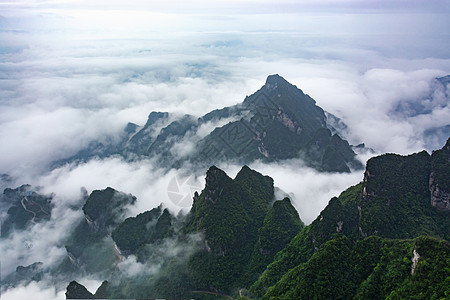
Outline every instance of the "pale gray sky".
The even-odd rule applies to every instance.
[[[394,152],[405,154],[424,149],[442,146],[445,141],[437,141],[431,146],[421,137],[423,131],[449,124],[448,89],[434,93],[433,79],[450,73],[450,1],[369,1],[365,0],[275,1],[210,1],[176,1],[120,0],[0,1],[0,173],[9,173],[18,185],[25,183],[41,185],[46,192],[56,192],[57,212],[68,211],[66,207],[79,200],[79,187],[84,186],[90,191],[111,186],[138,197],[137,213],[168,201],[166,187],[178,170],[164,174],[154,169],[152,160],[129,164],[118,158],[94,160],[82,165],[71,165],[49,172],[47,167],[51,161],[72,155],[92,141],[116,136],[128,121],[143,125],[151,110],[201,115],[211,110],[238,103],[262,86],[268,74],[278,73],[314,98],[319,106],[341,118],[350,127],[346,137],[352,144],[365,143],[379,153]],[[274,178],[275,184],[294,196],[294,204],[306,222],[311,222],[332,197],[362,179],[362,172],[340,175],[320,174],[296,161],[283,164],[254,164],[254,168]],[[50,264],[65,252],[57,240],[63,238],[72,221],[83,217],[72,211],[73,215],[52,219],[51,224],[35,228],[25,235],[17,235],[10,242],[0,244],[2,251],[14,254],[3,272],[14,270],[16,265],[30,263],[38,259]],[[44,299],[65,297],[63,293],[34,284],[2,294],[2,300],[32,293]],[[417,116],[402,115],[394,110],[403,103],[427,104],[428,113]],[[21,248],[23,240],[37,238],[35,255]],[[233,176],[241,167],[224,164],[223,168]],[[47,259],[43,254],[51,251],[56,255]]]

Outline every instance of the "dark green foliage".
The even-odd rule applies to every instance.
[[[446,141],[446,145],[440,150],[435,150],[432,155],[431,166],[431,171],[433,172],[434,182],[439,188],[447,192],[450,192],[450,172],[448,171],[450,168],[450,138]]]
[[[350,235],[354,235],[358,217],[357,202],[360,195],[361,185],[357,185],[348,189],[337,198],[332,199],[327,207],[321,213],[312,224],[303,229],[298,235],[296,235],[286,247],[276,255],[274,260],[267,268],[260,278],[251,286],[250,292],[252,296],[258,298],[263,296],[270,286],[274,285],[288,271],[298,265],[307,261],[322,244],[333,238],[334,234],[340,232]],[[341,231],[337,230],[341,226]],[[342,225],[338,225],[342,222]]]
[[[215,129],[198,144],[199,152],[194,154],[193,160],[199,163],[207,162],[212,164],[221,159],[234,159],[244,164],[258,159],[269,161],[299,157],[304,158],[307,164],[321,171],[338,172],[350,172],[350,167],[355,169],[362,168],[362,164],[355,159],[355,154],[347,142],[343,140],[336,134],[332,136],[330,131],[327,127],[327,119],[323,110],[315,104],[313,99],[278,75],[272,75],[267,78],[266,83],[262,88],[250,96],[246,97],[243,103],[233,109],[219,111],[225,114],[232,110],[240,119]],[[237,113],[241,112],[243,117]]]
[[[338,237],[324,244],[307,262],[292,269],[274,286],[267,292],[263,299],[281,298],[286,299],[348,299],[350,295],[352,285],[350,275],[348,271],[349,265],[348,258],[351,254],[351,241],[343,235],[339,235]]]
[[[343,235],[339,235],[325,244],[306,262],[290,270],[264,295],[263,299],[427,299],[442,299],[448,297],[450,290],[449,284],[450,268],[450,245],[447,241],[426,237],[420,237],[413,240],[392,240],[375,237],[370,237],[360,241],[355,244]],[[418,263],[413,272],[413,250],[419,254]]]
[[[43,267],[43,262],[36,262],[27,266],[23,266],[19,265],[14,272],[5,277],[0,279],[0,284],[1,282],[2,287],[11,287],[21,285],[28,285],[32,281],[41,281],[46,271]]]
[[[150,243],[170,236],[174,231],[173,229],[172,222],[173,217],[167,209],[163,210],[163,214],[159,217],[151,236],[150,241]]]
[[[306,163],[320,171],[339,172],[349,172],[350,168],[357,169],[362,167],[350,146],[336,134],[327,136],[327,140],[314,155],[310,146],[316,142],[317,136],[329,127],[325,113],[312,98],[277,74],[268,76],[264,86],[248,97],[240,104],[211,111],[198,119],[188,115],[178,116],[168,125],[168,113],[160,112],[151,112],[145,125],[139,131],[137,125],[128,123],[118,143],[109,137],[101,141],[93,141],[87,148],[80,151],[74,156],[58,162],[54,165],[59,165],[74,161],[85,161],[94,157],[105,157],[113,155],[120,155],[127,159],[146,156],[157,157],[161,168],[178,167],[188,161],[205,168],[224,160],[232,160],[243,164],[252,162],[258,159],[270,161],[300,157],[300,151],[309,153],[301,157],[306,159]],[[227,124],[217,127],[201,140],[197,141],[195,133],[201,126],[208,122],[216,122],[226,118],[234,119]],[[196,150],[188,156],[178,155],[172,151],[173,147],[186,139],[196,143]],[[339,121],[335,116],[334,122]]]
[[[296,210],[291,204],[290,199],[286,198],[275,202],[272,207],[268,212],[264,220],[263,226],[258,231],[258,239],[256,243],[246,271],[243,276],[241,282],[246,283],[245,286],[246,286],[254,282],[257,278],[265,269],[267,265],[273,261],[276,253],[283,249],[304,226]]]
[[[151,236],[156,223],[161,214],[161,206],[158,207],[140,214],[135,217],[131,217],[124,220],[111,234],[112,238],[121,251],[128,253],[134,253],[143,245],[151,241]]]
[[[106,236],[103,232],[97,232],[91,229],[86,221],[82,220],[79,224],[74,230],[66,244],[66,248],[68,252],[73,254],[76,257],[80,257],[85,249],[90,246],[100,241]]]
[[[330,130],[327,128],[318,128],[313,136],[302,150],[301,152],[304,156],[306,162],[310,165],[322,171],[333,172],[350,172],[350,167],[354,169],[360,169],[363,167],[361,163],[355,159],[355,155],[348,142],[343,140],[336,134],[332,135]]]
[[[431,156],[424,152],[406,156],[388,154],[369,159],[363,182],[348,189],[330,200],[327,206],[309,226],[304,227],[289,199],[274,202],[273,179],[244,166],[233,180],[213,165],[207,172],[206,185],[201,194],[195,193],[193,206],[183,225],[174,227],[174,217],[166,210],[156,209],[123,221],[111,235],[121,249],[136,254],[140,262],[158,266],[158,273],[139,274],[101,287],[101,294],[111,298],[186,298],[211,299],[242,295],[254,298],[275,299],[442,299],[450,296],[450,247],[448,242],[450,225],[447,211],[432,205],[430,189],[444,180],[449,171],[447,147]],[[99,230],[95,220],[112,218],[99,215],[78,227],[73,236],[78,242],[68,247],[72,254],[80,253],[79,259],[100,268],[101,256],[108,257],[101,249],[107,249],[107,230]],[[332,147],[346,146],[344,141],[325,129],[315,133],[318,148],[326,146],[332,156],[338,153],[346,160],[342,151],[333,152]],[[173,254],[167,254],[168,249],[176,249],[180,247],[187,250]],[[120,274],[119,270],[112,268],[113,273]],[[430,175],[439,174],[430,181]]]
[[[109,295],[108,291],[110,286],[110,284],[107,280],[103,281],[99,288],[97,290],[94,295],[95,298],[100,299],[106,299]]]
[[[147,150],[150,145],[155,141],[152,135],[156,129],[154,128],[161,124],[168,119],[169,114],[166,112],[151,112],[148,117],[147,121],[143,128],[133,135],[130,139],[125,145],[125,153],[132,153],[140,155],[144,154]],[[136,131],[132,131],[133,133]]]
[[[75,281],[73,281],[67,286],[67,290],[65,294],[66,295],[66,299],[95,299],[94,295],[87,290],[84,286]]]
[[[331,199],[326,207],[314,221],[311,225],[311,234],[314,246],[317,248],[325,242],[331,239],[335,233],[342,233],[349,237],[356,239],[359,237],[358,224],[358,208],[357,208],[359,197],[360,199],[361,184],[352,187],[343,192],[338,198],[335,197]]]
[[[109,187],[104,190],[97,190],[93,191],[87,200],[83,207],[83,211],[85,215],[88,215],[91,219],[95,220],[95,219],[99,218],[102,213],[103,209],[104,209],[111,205],[110,202],[115,193],[115,190]]]
[[[244,199],[243,204],[245,206],[245,210],[249,211],[255,220],[257,225],[263,220],[269,207],[269,200],[272,200],[274,196],[273,179],[268,176],[264,176],[257,172],[251,169],[247,166],[243,166],[236,176],[234,182],[241,186],[248,196]]]
[[[135,203],[136,199],[135,197],[129,194],[128,195],[117,191],[109,187],[104,190],[97,190],[93,191],[82,208],[87,220],[92,228],[97,231],[109,231],[111,227],[117,226],[122,216],[125,212],[126,206]]]
[[[378,249],[370,248],[371,256],[368,257],[355,255],[356,260],[352,263],[353,268],[368,264],[375,265],[367,277],[356,277],[352,280],[357,288],[355,299],[383,299],[404,282],[404,281],[411,273],[412,242],[403,240],[383,240]],[[367,244],[363,242],[358,244],[362,249],[355,248],[354,252],[361,253]],[[379,254],[379,256],[373,255],[375,253]]]
[[[115,260],[114,247],[113,242],[109,236],[110,232],[122,221],[122,217],[126,210],[126,206],[134,203],[137,198],[117,191],[111,188],[93,191],[82,208],[86,215],[75,228],[66,243],[66,248],[72,266],[76,269],[81,269],[90,272],[94,272],[107,269],[112,265]],[[59,267],[62,270],[67,270],[69,266],[65,260]]]
[[[51,201],[53,197],[52,195],[41,195],[29,185],[23,185],[15,189],[6,188],[0,198],[1,206],[7,207],[7,217],[3,220],[1,228],[1,237],[7,237],[12,230],[23,230],[32,223],[37,223],[43,221],[49,220],[51,215],[51,211],[53,207]]]
[[[360,226],[366,235],[376,234],[384,237],[395,238],[413,238],[419,235],[430,235],[448,239],[450,222],[447,214],[439,211],[430,205],[429,179],[431,166],[431,159],[429,154],[424,151],[419,153],[406,156],[387,154],[368,160],[363,189],[363,196],[360,204],[361,210]],[[447,165],[447,173],[450,171]]]
[[[418,263],[413,275],[408,277],[396,290],[390,293],[387,298],[392,299],[448,299],[450,296],[450,243],[447,241],[426,237],[420,237],[415,240],[414,248],[420,256]]]
[[[269,124],[271,125],[264,128],[264,137],[262,141],[265,150],[267,151],[269,160],[287,159],[299,156],[298,155],[299,150],[303,147],[305,143],[305,138],[299,138],[298,135],[287,128],[280,122],[273,122]],[[262,153],[257,153],[258,157],[263,158]]]
[[[205,238],[205,250],[194,255],[188,264],[193,274],[195,289],[218,290],[227,293],[237,283],[250,257],[256,242],[258,229],[262,224],[266,212],[273,197],[273,180],[245,167],[240,171],[235,180],[230,179],[222,170],[212,167],[207,172],[205,188],[199,196],[195,198],[190,218],[186,227],[187,232],[204,232]]]
[[[428,189],[429,178],[433,159],[425,152],[405,156],[388,154],[370,159],[367,165],[364,182],[343,192],[338,198],[333,198],[315,221],[301,232],[281,251],[277,254],[273,263],[269,265],[264,273],[253,285],[250,290],[252,296],[260,298],[276,284],[279,297],[299,297],[299,299],[309,299],[313,296],[291,286],[301,286],[297,277],[310,276],[302,275],[314,252],[320,251],[326,242],[333,239],[335,232],[341,233],[356,243],[352,250],[352,259],[346,263],[351,265],[353,285],[341,295],[337,294],[332,298],[355,296],[361,299],[407,298],[414,295],[419,299],[425,299],[424,292],[410,292],[411,284],[406,282],[411,271],[411,260],[413,248],[411,241],[391,240],[379,238],[412,238],[425,234],[448,240],[450,224],[447,212],[440,211],[430,204],[430,193]],[[441,265],[427,272],[424,281],[441,276],[445,282],[448,271],[448,260],[444,259]],[[445,295],[444,284],[434,284],[439,286],[439,292],[426,291],[427,295]],[[440,258],[432,263],[436,265],[447,255],[440,250],[436,252]],[[424,245],[423,239],[433,242],[434,238],[416,238],[416,245]],[[443,162],[442,173],[450,174],[450,168]],[[291,280],[297,280],[295,284],[281,277],[288,273]],[[374,236],[364,239],[368,235],[376,235],[381,237]],[[275,290],[266,295],[275,295]],[[438,269],[443,272],[436,276]],[[440,244],[449,244],[441,240]],[[426,290],[425,285],[421,287]]]
[[[238,113],[238,110],[236,106],[233,106],[229,107],[225,107],[221,109],[217,109],[210,112],[199,118],[199,122],[201,123],[205,123],[214,120],[219,120],[223,118],[227,118],[231,117],[237,113]]]
[[[159,155],[165,156],[170,154],[170,151],[167,151],[177,140],[182,138],[187,132],[197,126],[197,120],[193,116],[189,115],[184,115],[179,119],[172,122],[167,126],[162,129],[156,138],[151,144],[146,151],[146,154]]]

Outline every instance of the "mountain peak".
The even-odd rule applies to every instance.
[[[284,82],[282,83],[288,83],[288,81],[283,78],[283,77],[278,74],[272,74],[267,77],[265,85],[266,84],[271,84]]]
[[[287,87],[292,85],[288,82],[288,81],[278,74],[272,74],[274,75],[269,75],[266,80],[265,87],[270,90],[273,90],[282,87]]]
[[[215,186],[222,184],[223,182],[227,182],[231,181],[231,180],[225,172],[215,166],[211,166],[207,171],[205,180],[206,182],[205,188],[207,188],[213,190],[217,187]]]

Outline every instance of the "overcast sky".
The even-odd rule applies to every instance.
[[[143,126],[151,110],[201,115],[211,110],[238,103],[261,87],[268,75],[278,73],[314,98],[319,106],[341,118],[350,127],[345,137],[353,144],[364,143],[378,153],[391,152],[406,154],[423,149],[432,150],[445,144],[444,140],[426,140],[421,137],[425,130],[449,125],[448,89],[436,92],[434,78],[450,74],[450,1],[369,1],[365,0],[275,1],[177,1],[116,0],[108,1],[57,0],[41,1],[0,1],[0,173],[9,173],[17,185],[27,183],[44,186],[45,191],[57,193],[60,216],[66,206],[77,201],[81,185],[90,191],[111,186],[139,197],[135,213],[167,201],[166,183],[178,173],[174,169],[164,176],[154,169],[151,161],[129,164],[119,159],[96,160],[79,166],[68,166],[49,172],[48,165],[51,161],[72,155],[92,141],[117,136],[129,120]],[[297,163],[273,165],[253,164],[254,168],[274,177],[276,185],[295,197],[294,203],[305,221],[310,223],[332,197],[362,179],[362,172],[340,176],[315,173]],[[45,228],[38,227],[33,230],[40,239],[36,250],[64,254],[62,246],[55,246],[55,239],[43,239]],[[426,105],[428,112],[414,117],[395,109],[403,103]],[[53,236],[60,238],[72,220],[78,220],[82,215],[72,215],[63,222],[52,220]],[[42,256],[19,259],[26,252],[9,247],[21,263],[30,263]],[[11,300],[24,291],[14,290],[1,296]],[[241,166],[224,166],[233,177]],[[42,297],[48,299],[51,289],[41,287]],[[32,236],[16,237],[17,245]],[[40,288],[35,285],[29,285],[29,293]]]

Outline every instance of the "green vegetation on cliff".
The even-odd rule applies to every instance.
[[[174,225],[175,218],[166,210],[161,213],[161,207],[127,219],[115,228],[112,235],[120,249],[136,253],[144,267],[158,265],[158,271],[127,278],[102,288],[102,293],[110,298],[118,297],[153,298],[192,298],[207,299],[226,296],[259,299],[442,299],[450,297],[450,276],[449,211],[446,207],[449,192],[443,182],[450,171],[447,146],[431,155],[425,152],[405,156],[386,154],[368,160],[363,182],[351,187],[332,199],[316,219],[308,226],[304,226],[289,199],[274,201],[273,179],[244,166],[233,180],[225,172],[213,166],[207,171],[205,188],[200,194],[195,193],[192,209],[181,224]],[[184,252],[169,251],[171,255],[164,253],[171,249],[180,249],[175,245],[182,245]],[[93,223],[97,218],[85,224]]]
[[[120,250],[130,254],[135,253],[143,244],[150,243],[159,238],[157,235],[157,231],[154,230],[157,223],[158,222],[162,212],[161,206],[158,207],[140,214],[135,217],[131,217],[126,219],[120,224],[115,229],[112,233],[112,238]]]
[[[207,172],[205,189],[195,199],[186,228],[186,232],[204,232],[205,244],[205,250],[194,254],[189,264],[192,271],[196,289],[212,290],[211,289],[227,292],[238,284],[243,271],[250,258],[257,239],[258,230],[262,225],[265,215],[269,209],[273,196],[273,180],[256,172],[251,170],[247,167],[243,167],[234,180],[230,178],[221,170],[212,166]]]
[[[446,241],[423,236],[412,240],[395,240],[385,239],[375,236],[360,240],[356,244],[343,235],[339,235],[333,239],[327,242],[306,262],[295,267],[288,272],[264,295],[263,299],[412,299],[440,299],[447,298],[450,294],[450,244]]]
[[[9,233],[15,230],[24,230],[31,224],[49,220],[51,216],[51,211],[53,207],[52,202],[53,195],[41,195],[38,190],[28,185],[23,185],[15,189],[6,188],[0,196],[0,205],[9,207],[6,213],[6,218],[2,220],[1,229],[1,237],[7,237]]]
[[[324,243],[333,238],[336,233],[343,233],[353,236],[358,234],[355,228],[358,218],[357,200],[360,196],[361,184],[348,189],[337,198],[331,199],[328,205],[315,220],[292,239],[281,251],[277,253],[273,262],[269,264],[262,275],[252,286],[250,290],[252,296],[257,297],[262,297],[270,287],[276,283],[287,272],[291,269],[307,261],[319,248]]]
[[[273,261],[275,255],[289,243],[293,237],[297,235],[304,226],[304,225],[300,219],[298,213],[287,197],[282,200],[276,201],[268,212],[264,220],[263,225],[258,231],[258,238],[256,243],[246,271],[242,277],[241,281],[247,286],[255,281],[266,268],[267,265]]]
[[[301,299],[326,298],[323,287],[318,289],[314,295],[300,292],[302,284],[318,284],[297,279],[307,277],[311,280],[311,274],[306,275],[310,264],[314,264],[315,257],[324,251],[333,257],[333,251],[324,250],[329,241],[335,241],[334,234],[341,234],[354,243],[350,257],[345,262],[353,271],[357,271],[353,276],[353,288],[344,288],[345,292],[334,297],[345,299],[355,297],[363,299],[372,298],[370,290],[377,291],[384,288],[382,299],[399,295],[412,295],[404,283],[408,279],[405,274],[411,271],[412,243],[423,246],[425,242],[438,244],[444,249],[437,249],[434,253],[444,255],[448,246],[450,222],[448,212],[431,205],[430,178],[433,161],[440,166],[445,166],[439,172],[449,174],[450,170],[446,162],[436,163],[435,155],[443,155],[441,150],[430,155],[425,152],[404,156],[388,154],[370,159],[367,164],[364,181],[360,184],[345,191],[337,198],[333,198],[313,223],[300,232],[286,247],[275,256],[274,262],[270,264],[262,275],[250,288],[251,296],[259,298],[266,294],[267,298],[275,297],[288,298],[293,297]],[[449,262],[445,256],[440,256],[443,261],[441,265],[444,279],[450,269]],[[445,291],[441,290],[424,289],[421,293],[443,296]],[[424,280],[428,281],[438,269],[433,261],[434,266],[427,271]],[[383,243],[366,250],[366,244],[372,245],[376,235]],[[363,258],[352,262],[351,259],[358,259],[358,251],[363,251]],[[377,265],[386,263],[374,272],[370,271]],[[372,256],[382,262],[366,260]],[[414,239],[414,241],[404,242],[400,239]],[[326,286],[333,286],[334,282],[326,282]],[[381,276],[382,280],[378,278],[375,284],[371,281]],[[315,266],[314,268],[326,268],[326,263],[323,267]],[[334,274],[334,269],[327,274]],[[392,237],[398,240],[387,240]],[[300,281],[292,282],[293,278]],[[449,192],[443,189],[441,193]],[[426,237],[416,238],[423,235]]]

